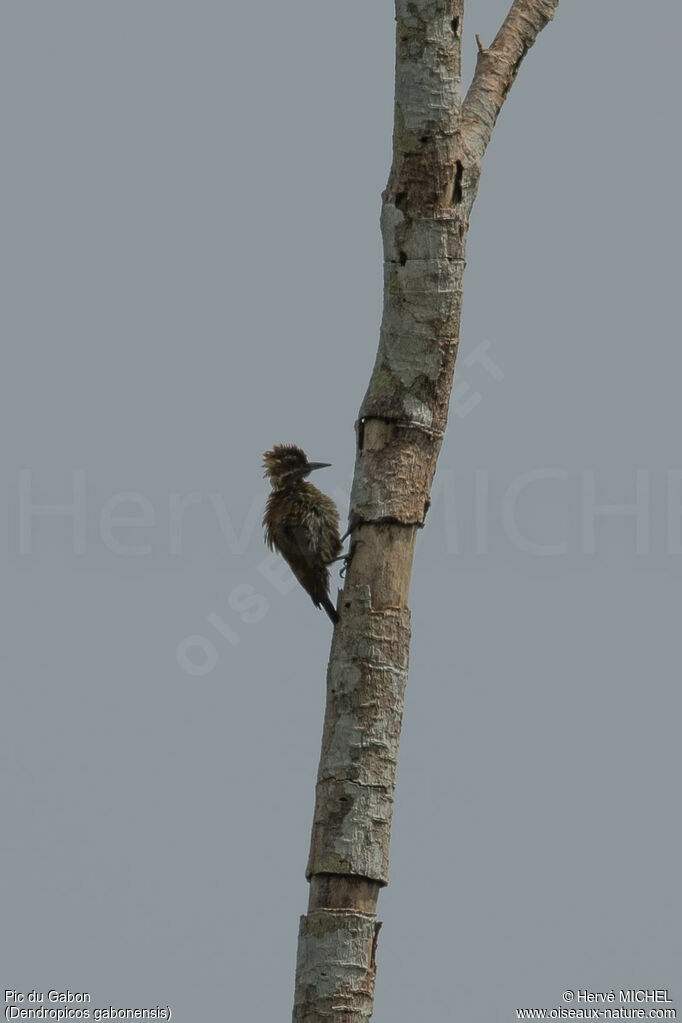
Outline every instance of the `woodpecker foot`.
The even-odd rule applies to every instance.
[[[348,538],[362,523],[358,516],[354,516],[349,519],[348,527],[347,529],[341,538],[341,542]]]
[[[340,572],[340,578],[344,578],[350,564],[356,546],[365,542],[359,539],[352,544],[348,553],[335,559],[333,563],[343,561],[344,565]]]
[[[329,564],[334,564],[340,562],[344,562],[344,566],[340,572],[340,577],[343,578],[348,567],[351,557],[350,551],[348,554],[342,555],[332,560]]]

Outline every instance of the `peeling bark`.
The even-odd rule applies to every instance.
[[[461,100],[461,30],[464,0],[396,0],[396,83],[392,166],[383,199],[381,226],[384,251],[384,307],[377,358],[357,424],[357,450],[350,516],[352,555],[340,604],[340,621],[334,632],[327,678],[327,700],[309,861],[310,901],[300,929],[293,1023],[368,1020],[372,1013],[379,923],[375,921],[378,892],[388,881],[389,847],[397,759],[409,655],[410,623],[407,602],[416,534],[425,521],[436,463],[446,426],[459,333],[466,240],[471,209],[478,189],[482,160],[498,114],[527,51],[554,13],[559,0],[515,0],[491,47],[480,46],[476,72],[463,104]]]

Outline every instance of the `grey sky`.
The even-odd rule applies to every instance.
[[[93,1006],[171,1006],[177,1023],[289,1019],[323,706],[330,625],[263,548],[261,452],[273,442],[297,442],[314,458],[334,463],[317,481],[345,507],[354,457],[353,423],[376,354],[381,292],[379,199],[390,165],[394,12],[391,3],[245,3],[6,3],[0,16],[0,90],[3,124],[3,397],[0,406],[4,532],[3,840],[1,986],[89,991]],[[427,526],[419,540],[411,596],[414,636],[392,845],[391,884],[381,897],[376,1020],[513,1020],[515,1008],[559,1006],[563,990],[665,986],[682,999],[680,928],[680,445],[678,60],[682,10],[674,2],[565,0],[529,55],[494,133],[472,222],[456,395]],[[475,31],[490,39],[509,0],[469,0],[465,25],[466,74],[472,69]],[[71,516],[21,513],[21,486],[35,504],[76,504],[83,526]],[[638,515],[594,515],[590,504],[633,505],[639,485]]]

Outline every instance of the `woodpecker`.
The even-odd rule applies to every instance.
[[[263,455],[264,476],[269,478],[272,489],[267,501],[263,522],[266,544],[284,557],[300,583],[310,596],[316,607],[322,606],[334,624],[338,623],[338,614],[329,597],[329,564],[338,559],[342,546],[339,533],[339,520],[338,511],[333,501],[305,479],[312,471],[329,466],[329,463],[309,462],[304,452],[296,445],[277,445]]]

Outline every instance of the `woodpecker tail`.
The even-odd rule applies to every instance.
[[[333,624],[335,625],[339,622],[339,617],[336,609],[327,595],[325,594],[321,599],[320,603],[328,615]]]

